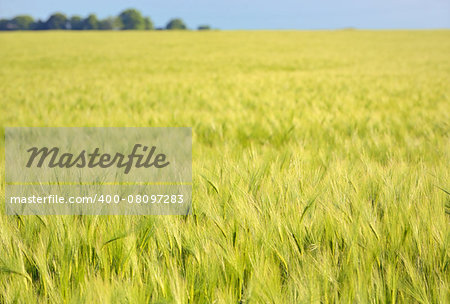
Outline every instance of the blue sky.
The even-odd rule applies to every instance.
[[[209,0],[161,0],[157,1],[133,0],[126,1],[112,0],[75,0],[71,1],[57,0],[0,0],[0,17],[9,18],[19,14],[29,14],[36,18],[46,19],[51,13],[62,12],[70,16],[75,14],[85,16],[90,13],[95,13],[99,17],[115,16],[124,9],[131,7],[141,10],[144,15],[150,16],[156,26],[164,26],[170,18],[177,17],[183,18],[189,27],[194,28],[201,24],[208,24],[221,29],[335,29],[349,27],[368,29],[396,29],[409,28],[413,29],[430,28],[450,28],[450,0],[351,0],[311,0],[307,1],[283,0],[270,1],[266,0],[225,0],[219,1]]]

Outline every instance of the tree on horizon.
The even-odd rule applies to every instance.
[[[177,18],[170,20],[166,27],[167,30],[186,30],[187,28],[187,27],[181,18]]]
[[[122,29],[125,30],[141,30],[145,29],[145,21],[142,15],[138,10],[134,9],[127,9],[120,13],[119,17],[123,25]]]

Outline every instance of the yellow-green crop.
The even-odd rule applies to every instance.
[[[450,125],[450,31],[389,31],[243,32],[44,32],[0,34],[0,124],[7,126],[193,126],[193,213],[188,216],[7,216],[2,205],[0,213],[0,303],[416,303],[444,303],[449,301]],[[2,135],[0,168],[4,172],[4,141]],[[0,192],[4,199],[4,173]]]

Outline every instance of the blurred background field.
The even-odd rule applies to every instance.
[[[450,127],[450,31],[341,31],[110,32],[0,33],[0,122],[2,126],[189,126],[193,128],[193,214],[189,216],[6,216],[0,207],[0,303],[307,303],[360,302],[444,303],[449,301]],[[2,128],[0,166],[2,170],[1,194],[4,201],[4,132]]]

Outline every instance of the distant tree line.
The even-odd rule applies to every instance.
[[[152,20],[148,17],[144,17],[141,12],[135,9],[128,9],[121,12],[117,17],[109,17],[105,19],[98,19],[95,14],[91,14],[84,18],[77,16],[68,17],[64,14],[60,13],[54,13],[46,21],[38,20],[34,20],[30,15],[23,15],[17,16],[11,19],[0,19],[0,31],[29,30],[151,30],[155,29]],[[165,28],[155,28],[158,30],[186,30],[187,27],[181,18],[176,18],[169,21]],[[208,30],[211,28],[207,25],[200,25],[197,30]]]

